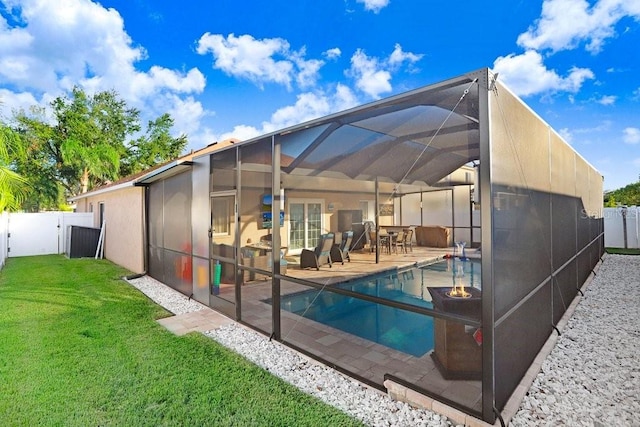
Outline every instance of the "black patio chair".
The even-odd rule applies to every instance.
[[[314,250],[304,249],[302,251],[300,259],[300,269],[309,268],[316,268],[318,271],[320,266],[327,264],[332,268],[331,249],[334,243],[334,233],[329,233],[321,235],[317,246]]]
[[[331,258],[332,262],[341,262],[344,266],[344,261],[346,260],[350,262],[349,252],[354,233],[351,231],[347,231],[342,233],[342,238],[340,244],[334,244],[331,250]]]

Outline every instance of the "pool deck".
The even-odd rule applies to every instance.
[[[281,316],[281,339],[303,351],[314,355],[339,368],[350,371],[368,382],[383,385],[386,374],[390,374],[440,396],[477,411],[481,411],[481,382],[473,380],[448,380],[443,377],[429,352],[420,357],[416,357],[330,327],[283,310]],[[375,253],[364,251],[351,253],[351,262],[339,263],[330,267],[326,265],[318,269],[302,269],[289,263],[286,275],[326,286],[378,273],[395,271],[436,262],[453,253],[453,248],[438,248],[414,247],[413,252],[394,254],[381,253],[379,263],[375,264]],[[272,330],[271,307],[266,301],[272,298],[270,281],[260,280],[244,284],[242,288],[242,321],[269,334]],[[282,279],[280,295],[286,295],[311,289],[306,286]],[[469,258],[479,258],[479,251],[471,250],[466,253]]]
[[[352,279],[386,271],[400,270],[406,268],[425,265],[441,260],[445,257],[454,253],[454,248],[437,248],[416,246],[406,253],[381,253],[379,259],[379,263],[375,263],[375,254],[368,250],[357,251],[350,254],[351,262],[347,261],[343,264],[334,262],[332,267],[325,265],[318,270],[312,269],[301,269],[294,263],[289,263],[287,270],[287,275],[295,278],[307,280],[326,285],[337,283]],[[481,252],[477,249],[466,250],[466,255],[470,258],[479,258]],[[294,261],[291,257],[287,259]]]

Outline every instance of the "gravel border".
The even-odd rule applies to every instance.
[[[510,423],[513,427],[546,425],[599,426],[640,426],[640,365],[637,360],[640,349],[640,256],[605,255],[602,265],[590,284],[550,355],[544,361],[541,370]],[[208,336],[304,391],[346,412],[369,426],[455,426],[444,416],[425,410],[413,409],[408,404],[391,400],[387,395],[354,380],[250,329],[235,323],[204,333]],[[149,276],[128,281],[156,302],[175,314],[180,314],[203,309],[204,305],[192,300]]]
[[[580,301],[553,349],[542,365],[541,371],[537,376],[511,422],[513,426],[557,425],[580,426],[640,426],[640,256],[605,255],[604,260]]]

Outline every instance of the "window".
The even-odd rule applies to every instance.
[[[222,197],[218,197],[212,198],[211,214],[212,216],[212,229],[213,235],[221,236],[222,235],[227,236],[231,234],[231,225],[234,213],[234,196],[226,196]]]
[[[364,221],[368,221],[369,219],[369,202],[365,200],[359,202],[360,209],[362,212],[362,220]]]

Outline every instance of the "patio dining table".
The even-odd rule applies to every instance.
[[[391,247],[396,248],[396,244],[398,232],[394,231],[384,231],[386,232],[381,232],[379,236],[381,248],[382,247],[386,248],[387,253],[391,254]]]

